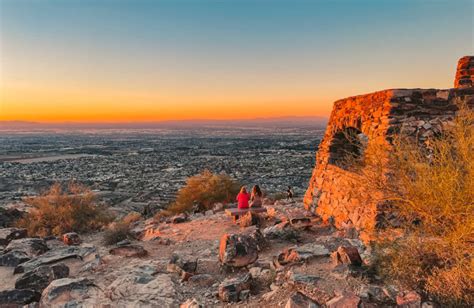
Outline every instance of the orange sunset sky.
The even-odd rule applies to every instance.
[[[192,1],[88,1],[27,1],[0,0],[0,121],[76,122],[119,122],[200,119],[245,119],[265,117],[329,115],[334,100],[345,97],[388,88],[452,88],[457,59],[474,51],[472,1],[257,1],[220,1],[214,0]]]

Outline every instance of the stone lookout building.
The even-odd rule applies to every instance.
[[[370,197],[363,194],[354,195],[354,186],[347,182],[357,176],[344,165],[348,162],[345,158],[348,153],[355,157],[364,155],[364,149],[373,144],[384,145],[389,149],[391,137],[401,131],[417,138],[422,141],[441,131],[444,123],[453,120],[460,102],[474,108],[474,56],[466,56],[459,60],[453,89],[391,89],[342,99],[335,102],[333,108],[324,137],[319,147],[316,158],[316,164],[304,199],[305,207],[316,212],[325,220],[331,219],[339,227],[345,224],[351,224],[363,234],[369,234],[377,228],[381,216],[382,204],[374,203]]]

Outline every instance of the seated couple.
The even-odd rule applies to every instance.
[[[245,209],[251,207],[262,207],[263,201],[262,203],[263,196],[262,192],[259,186],[255,185],[252,190],[251,194],[247,193],[246,187],[244,186],[243,185],[236,199],[238,203],[238,208],[241,209]]]

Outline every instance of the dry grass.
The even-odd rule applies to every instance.
[[[363,166],[358,171],[363,175],[364,185],[379,190],[379,201],[390,205],[392,212],[396,213],[403,231],[397,239],[381,240],[375,247],[378,254],[376,265],[380,274],[407,289],[414,289],[433,298],[447,306],[467,306],[474,305],[474,261],[473,257],[474,237],[474,112],[462,106],[453,124],[445,128],[442,134],[422,145],[409,138],[401,137],[393,141],[393,147],[388,155],[366,155]]]
[[[60,184],[55,184],[46,192],[39,196],[25,199],[26,203],[34,208],[24,217],[17,221],[16,225],[27,229],[30,236],[35,236],[62,235],[63,233],[72,232],[85,233],[100,229],[114,219],[106,209],[95,204],[95,196],[89,189],[76,183],[70,183],[67,189],[63,189]]]
[[[130,226],[129,224],[122,221],[123,222],[119,222],[111,224],[105,232],[103,237],[103,241],[105,245],[113,245],[119,242],[127,239],[131,237],[130,232]]]
[[[213,204],[220,202],[225,204],[233,201],[239,190],[239,184],[229,176],[225,174],[215,174],[207,170],[206,170],[199,174],[188,178],[184,187],[179,190],[176,200],[167,210],[168,212],[175,213],[189,212],[196,206],[201,212],[212,208]]]

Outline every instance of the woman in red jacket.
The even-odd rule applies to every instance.
[[[240,191],[236,199],[238,203],[238,209],[244,209],[249,207],[250,194],[249,193],[248,194],[245,186],[242,186]]]

